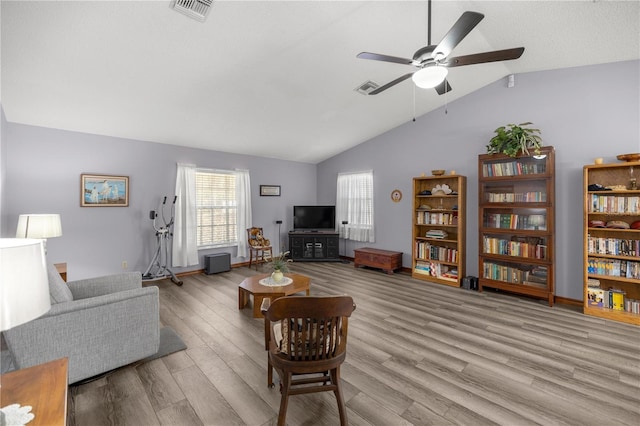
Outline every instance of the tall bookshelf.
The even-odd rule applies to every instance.
[[[412,277],[418,279],[451,286],[459,287],[462,279],[465,275],[465,260],[466,248],[465,243],[466,215],[466,177],[459,175],[443,175],[439,176],[419,177],[413,178],[413,201],[412,238],[413,244],[412,267]]]
[[[640,220],[640,185],[635,179],[640,176],[640,161],[622,163],[591,165],[584,166],[583,186],[584,200],[583,230],[584,246],[584,292],[583,297],[585,314],[633,324],[640,325],[640,315],[638,311],[640,300],[640,229],[634,229],[631,225]],[[597,184],[604,188],[592,186]]]
[[[480,154],[478,163],[479,191],[479,292],[486,287],[548,300],[549,306],[554,304],[554,262],[555,152],[553,147],[543,147],[539,155],[520,154],[515,157],[499,154]]]

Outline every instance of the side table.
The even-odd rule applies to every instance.
[[[54,266],[62,278],[66,283],[67,279],[67,264],[65,261],[64,263],[60,263],[54,264]]]
[[[41,425],[52,426],[66,426],[68,378],[68,361],[66,357],[57,360],[18,370],[0,376],[0,398],[3,407],[13,404],[27,405],[32,407],[31,413],[36,416],[27,426],[37,426]]]

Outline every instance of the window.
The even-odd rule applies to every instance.
[[[236,189],[236,174],[232,171],[199,169],[196,172],[197,240],[198,248],[221,246],[229,246],[237,244],[237,212]]]
[[[340,236],[343,238],[365,242],[374,242],[373,195],[373,171],[368,172],[348,173],[339,173],[337,181],[336,212],[336,222],[339,227]],[[342,221],[347,221],[348,225],[342,225]]]

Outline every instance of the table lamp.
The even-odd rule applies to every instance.
[[[0,331],[7,330],[32,320],[48,312],[51,307],[50,303],[48,279],[43,239],[22,239],[0,238]]]
[[[40,239],[20,239],[0,238],[0,331],[8,330],[37,318],[49,311],[51,306],[49,293],[48,278],[44,248],[44,241]],[[29,413],[31,406],[20,407],[16,404],[2,407],[0,403],[0,423],[5,424],[5,416],[7,417],[9,424],[18,424],[11,421],[20,419],[19,425],[34,419],[34,413]]]
[[[44,239],[44,249],[46,255],[46,238],[60,237],[62,234],[60,214],[21,214],[18,220],[18,224],[16,234],[16,238],[31,238]]]

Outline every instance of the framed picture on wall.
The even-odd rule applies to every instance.
[[[281,186],[279,185],[260,185],[260,196],[280,196],[281,194]]]
[[[129,204],[129,176],[123,176],[85,174],[81,174],[81,207],[127,207]]]

